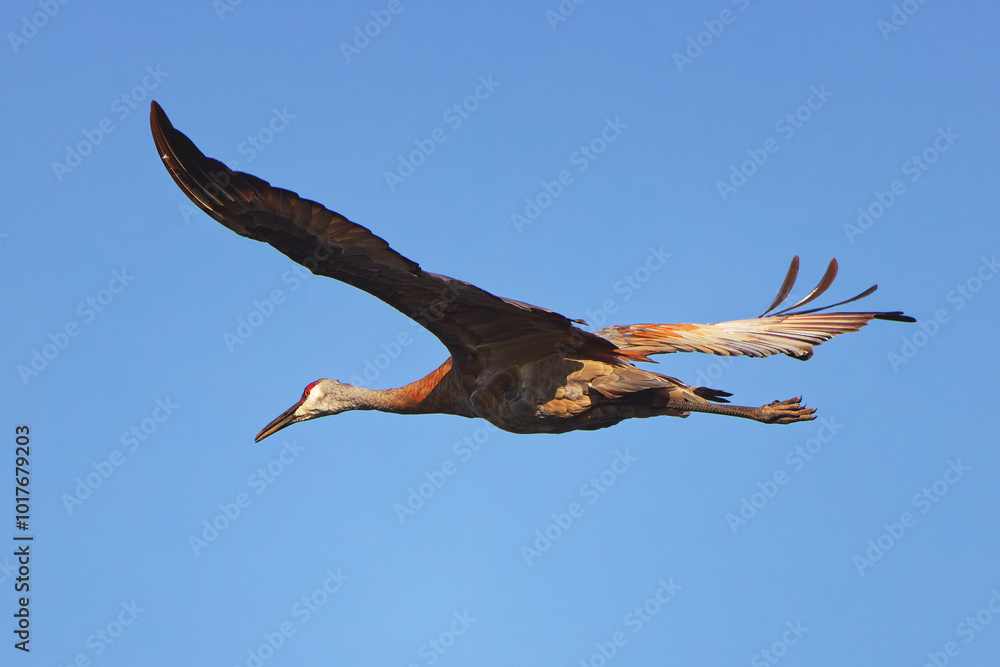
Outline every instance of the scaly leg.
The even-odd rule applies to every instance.
[[[709,403],[705,404],[674,400],[669,400],[666,407],[686,411],[719,414],[750,419],[764,423],[786,424],[801,421],[807,421],[815,419],[815,409],[807,408],[800,404],[801,396],[783,401],[775,401],[760,407],[749,407]]]

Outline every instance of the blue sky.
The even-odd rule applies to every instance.
[[[751,0],[679,3],[531,2],[451,7],[426,2],[93,4],[17,0],[3,8],[3,196],[10,209],[0,224],[4,432],[0,469],[10,488],[18,425],[30,426],[30,528],[16,530],[12,492],[3,494],[7,538],[31,533],[30,655],[14,649],[16,559],[0,555],[3,664],[382,665],[864,665],[994,665],[1000,653],[996,388],[1000,234],[997,7],[988,2],[862,2],[820,6]],[[659,371],[733,392],[736,404],[755,405],[799,395],[820,412],[817,422],[780,427],[709,415],[634,421],[594,433],[519,437],[461,417],[352,413],[295,426],[257,445],[252,437],[320,376],[384,387],[402,385],[439,366],[447,352],[430,334],[366,293],[306,273],[268,246],[240,238],[191,207],[158,160],[147,125],[151,98],[208,154],[323,203],[373,230],[423,267],[593,323],[706,322],[755,316],[771,302],[793,254],[801,255],[800,298],[836,256],[841,272],[825,303],[880,285],[865,308],[906,311],[920,324],[880,322],[821,346],[809,363],[683,355],[661,358]]]

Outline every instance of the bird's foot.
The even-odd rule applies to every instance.
[[[801,421],[807,421],[815,419],[815,409],[807,408],[801,403],[801,396],[782,401],[777,400],[759,408],[761,416],[760,421],[766,423],[786,424]]]

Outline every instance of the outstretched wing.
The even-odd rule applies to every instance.
[[[299,197],[296,193],[273,186],[255,176],[232,170],[219,161],[206,157],[187,136],[174,128],[158,103],[151,103],[151,129],[159,155],[176,184],[202,210],[234,232],[272,246],[313,273],[333,278],[372,294],[421,324],[443,342],[454,358],[471,367],[499,367],[536,358],[565,347],[578,348],[585,344],[610,351],[614,347],[607,341],[573,327],[573,321],[553,311],[493,295],[466,282],[423,271],[418,264],[394,251],[385,240],[316,202]]]
[[[764,357],[776,354],[785,354],[794,358],[805,360],[811,357],[813,347],[839,334],[857,331],[873,319],[912,322],[916,320],[899,312],[821,312],[866,297],[877,289],[877,285],[850,299],[825,307],[795,312],[791,311],[812,301],[826,291],[836,277],[837,262],[832,260],[819,284],[804,298],[792,306],[769,316],[765,315],[779,306],[791,290],[797,274],[799,261],[797,255],[793,260],[779,293],[764,315],[757,318],[707,324],[646,324],[614,326],[594,332],[623,350],[630,358],[649,361],[648,355],[676,352],[699,352],[727,356],[740,355],[754,357]]]

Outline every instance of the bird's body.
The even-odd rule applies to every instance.
[[[486,419],[499,428],[514,433],[562,433],[574,430],[592,430],[614,425],[627,418],[665,415],[683,416],[683,411],[665,407],[671,388],[684,387],[678,380],[643,370],[621,362],[601,362],[590,359],[579,361],[555,353],[520,365],[477,371],[456,363],[449,357],[446,362],[423,378],[402,387],[380,390],[360,388],[330,380],[318,380],[308,394],[323,392],[334,396],[338,405],[349,404],[351,409],[372,410],[402,414],[445,414]],[[608,397],[593,388],[594,382],[605,387],[606,391],[623,390],[621,384],[623,376],[631,391]],[[649,389],[638,389],[638,383],[646,383]],[[320,400],[321,393],[312,400]]]
[[[469,396],[468,403],[473,415],[485,418],[500,429],[516,433],[562,433],[574,430],[592,430],[614,425],[627,418],[667,414],[665,404],[670,391],[679,389],[677,381],[613,359],[602,361],[589,358],[576,359],[559,353],[552,354],[521,364],[479,373],[464,371],[453,366],[452,376],[460,385],[453,394]]]
[[[293,423],[357,408],[409,414],[438,413],[485,419],[497,427],[515,433],[556,433],[604,428],[630,418],[666,415],[684,417],[694,411],[736,416],[767,423],[788,423],[812,419],[814,410],[803,407],[797,398],[752,408],[725,404],[728,392],[688,385],[677,379],[636,367],[633,362],[650,360],[649,355],[687,351],[758,357],[780,354],[808,360],[814,346],[838,334],[857,330],[873,319],[914,321],[898,312],[823,312],[827,308],[790,312],[822,294],[832,282],[838,266],[832,260],[819,286],[791,308],[766,316],[788,296],[799,268],[796,256],[776,299],[761,317],[713,324],[651,324],[611,326],[591,333],[575,326],[583,323],[539,307],[490,294],[468,283],[423,271],[418,264],[393,251],[383,239],[318,204],[205,157],[186,136],[173,128],[160,106],[152,102],[151,125],[158,151],[169,173],[189,198],[212,217],[237,233],[271,245],[316,274],[331,277],[371,293],[424,326],[444,343],[451,356],[431,374],[402,387],[384,390],[363,389],[324,378],[308,385],[299,402],[265,427],[257,437],[257,441]],[[836,306],[869,295],[873,288]]]

